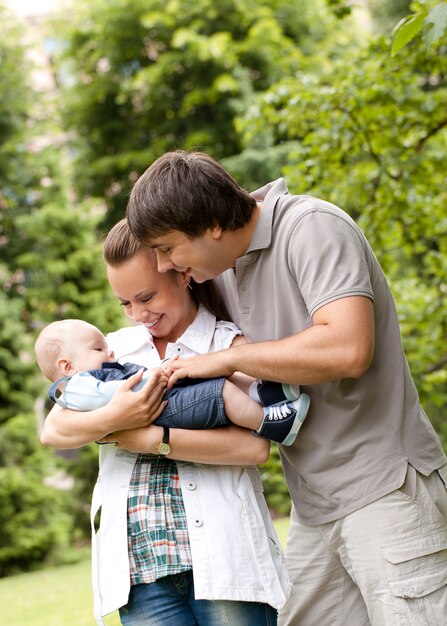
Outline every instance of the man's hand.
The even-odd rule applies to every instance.
[[[167,365],[166,372],[169,377],[168,388],[171,388],[179,379],[188,378],[207,378],[228,377],[232,375],[235,370],[231,363],[231,347],[229,349],[207,354],[192,357],[184,359],[171,360]]]

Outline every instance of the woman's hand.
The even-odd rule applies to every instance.
[[[152,370],[143,388],[136,392],[132,391],[133,387],[141,381],[143,370],[122,382],[109,403],[103,407],[90,411],[76,411],[68,409],[62,409],[59,405],[55,405],[46,418],[41,436],[42,444],[59,449],[70,449],[79,447],[107,436],[111,432],[143,427],[148,425],[159,417],[167,403],[162,400],[168,379],[161,369]]]
[[[99,440],[99,443],[115,443],[116,447],[127,450],[134,453],[146,453],[157,454],[157,448],[163,437],[163,430],[160,426],[150,425],[145,427],[136,429],[117,431]]]
[[[107,433],[122,430],[141,428],[150,424],[160,416],[167,403],[163,398],[168,382],[168,378],[161,368],[152,371],[141,389],[136,392],[132,391],[142,378],[143,370],[141,370],[122,383],[107,406],[109,413],[108,428]]]

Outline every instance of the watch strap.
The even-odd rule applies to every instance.
[[[163,436],[162,440],[158,446],[157,450],[160,455],[166,456],[170,453],[171,449],[169,443],[170,435],[170,431],[168,427],[167,426],[163,426]]]

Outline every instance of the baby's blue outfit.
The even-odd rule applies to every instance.
[[[153,422],[157,425],[174,428],[197,429],[205,429],[223,426],[229,423],[225,414],[222,393],[225,378],[214,378],[209,380],[197,379],[184,379],[179,381],[170,389],[166,391],[164,398],[168,403],[160,416]],[[79,372],[70,377],[62,378],[51,385],[48,392],[49,398],[63,407],[80,411],[88,411],[105,406],[110,400],[122,382],[143,368],[133,363],[102,363],[101,369]],[[134,387],[133,391],[138,391],[146,382],[150,374],[150,370],[145,369],[142,380]],[[55,397],[59,386],[65,382],[65,386],[61,396]]]

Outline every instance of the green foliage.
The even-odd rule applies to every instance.
[[[56,121],[48,119],[52,111],[50,107],[43,108],[41,96],[32,92],[29,83],[30,66],[21,43],[22,31],[1,6],[2,34],[0,46],[0,281],[2,288],[0,295],[0,459],[0,576],[36,566],[64,551],[74,535],[73,521],[77,515],[85,514],[87,496],[83,502],[69,498],[65,492],[50,485],[48,480],[59,471],[54,452],[41,447],[36,429],[35,402],[43,387],[34,360],[33,344],[36,330],[56,318],[71,316],[85,317],[107,330],[115,327],[121,314],[108,289],[96,227],[102,215],[92,203],[76,205],[70,192],[70,169],[67,165],[66,153],[57,143],[51,144],[42,136],[56,132]]]
[[[167,150],[178,148],[200,148],[220,157],[232,156],[240,151],[239,133],[234,124],[235,116],[249,106],[254,94],[263,90],[284,75],[293,75],[305,61],[297,44],[307,51],[318,45],[329,28],[322,18],[322,3],[293,0],[226,0],[217,3],[213,0],[186,1],[136,0],[85,0],[77,3],[73,21],[58,25],[58,36],[67,39],[60,72],[70,71],[71,83],[65,96],[65,121],[68,129],[76,129],[77,185],[82,195],[105,196],[109,208],[108,225],[120,218],[129,189],[136,177],[153,160]]]
[[[392,55],[394,55],[417,35],[420,31],[427,15],[426,11],[422,11],[422,12],[405,17],[397,25],[394,32],[394,38],[391,50]]]
[[[278,515],[289,515],[291,507],[291,502],[281,463],[279,452],[277,445],[272,443],[271,445],[270,454],[268,461],[260,467],[261,476],[267,501],[270,508]]]
[[[48,204],[28,215],[18,218],[18,230],[23,242],[27,243],[27,250],[16,259],[24,278],[22,299],[26,304],[29,317],[28,321],[34,332],[53,320],[67,318],[80,318],[95,324],[105,333],[123,324],[122,313],[108,285],[101,254],[102,244],[97,234],[97,228],[104,211],[96,203],[88,202],[72,205],[63,199],[57,204]],[[98,468],[96,444],[82,450],[71,459],[61,463],[61,467],[73,477],[74,485],[66,506],[67,528],[74,527],[72,537],[83,540],[88,539],[90,533],[89,520],[89,503]]]
[[[376,34],[391,32],[396,23],[409,13],[410,9],[411,0],[368,0],[367,4],[372,18],[374,22],[375,30]]]
[[[395,55],[418,35],[422,32],[424,41],[430,45],[437,43],[440,39],[445,38],[447,31],[447,2],[444,0],[434,5],[432,0],[423,0],[420,2],[415,2],[411,4],[414,12],[401,19],[395,27],[393,33],[394,36],[391,51],[392,55]]]
[[[2,146],[11,139],[13,135],[22,129],[26,119],[30,101],[30,94],[26,82],[25,59],[23,46],[17,45],[20,40],[22,33],[18,23],[13,17],[10,11],[0,4],[0,21],[2,25],[2,37],[0,43],[0,83],[2,87],[0,102],[0,145]]]
[[[263,150],[257,150],[251,147],[246,149],[238,155],[222,160],[223,165],[244,189],[254,190],[264,185],[267,181],[272,180],[281,176],[283,168],[286,164],[290,153],[297,149],[297,145],[295,142],[285,142],[275,146],[268,147]]]
[[[96,233],[96,228],[104,213],[96,205],[88,202],[74,206],[47,205],[29,215],[21,217],[18,222],[22,239],[27,243],[28,250],[19,256],[17,261],[24,275],[23,296],[33,316],[33,324],[35,328],[56,319],[69,318],[82,318],[98,326],[105,332],[115,328],[122,319],[120,310],[108,286],[104,264],[101,256],[102,244]],[[35,264],[38,257],[40,264]]]
[[[372,244],[391,282],[401,318],[404,345],[424,405],[438,430],[445,433],[443,409],[447,403],[445,337],[447,333],[445,276],[447,269],[447,221],[445,188],[447,123],[445,108],[447,61],[440,44],[437,54],[422,48],[409,48],[404,65],[397,57],[390,59],[387,42],[375,40],[369,48],[334,63],[330,72],[319,76],[306,74],[281,81],[265,93],[258,103],[259,115],[242,117],[238,123],[245,128],[246,146],[268,126],[272,143],[296,142],[283,169],[291,191],[315,195],[332,201],[346,210],[359,222]]]
[[[6,8],[0,4],[0,22],[2,26],[2,36],[0,40],[0,201],[0,261],[6,262],[11,255],[10,247],[15,248],[14,227],[14,218],[17,213],[25,211],[31,200],[27,195],[27,186],[30,176],[25,166],[26,160],[26,127],[29,116],[31,95],[27,81],[28,73],[26,69],[25,50],[19,41],[23,33],[17,22]]]
[[[351,2],[348,0],[326,0],[329,7],[334,14],[339,20],[351,14],[352,10]]]
[[[74,480],[74,486],[71,492],[71,501],[69,509],[76,532],[76,539],[89,541],[91,532],[90,521],[90,503],[92,494],[98,475],[98,444],[92,443],[77,450],[73,456],[66,459],[63,464],[64,469]]]
[[[60,149],[54,146],[47,147],[43,135],[54,131],[52,124],[45,124],[42,109],[42,96],[33,91],[30,82],[30,73],[33,68],[26,54],[26,49],[22,43],[23,33],[13,16],[0,5],[0,21],[2,25],[2,36],[0,42],[0,214],[0,261],[6,264],[12,273],[17,270],[16,259],[25,246],[17,230],[17,221],[19,217],[30,213],[55,197],[60,197],[64,190],[65,181],[61,173],[61,158]],[[52,111],[45,111],[47,117]]]
[[[0,577],[8,575],[40,564],[68,545],[71,529],[71,521],[65,510],[67,502],[66,494],[44,484],[51,462],[51,455],[38,444],[35,415],[31,414],[19,414],[0,427]]]
[[[2,320],[0,327],[0,425],[22,410],[28,411],[32,410],[32,395],[37,390],[32,378],[34,370],[31,359],[29,341],[25,333],[25,326],[21,319],[24,313],[24,304],[17,299],[9,299],[6,294],[15,277],[9,275],[0,264],[0,280],[3,288],[0,294],[0,316]]]

